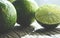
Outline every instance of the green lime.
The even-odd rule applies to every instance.
[[[3,31],[8,30],[14,27],[15,24],[17,19],[16,9],[15,8],[10,2],[2,0],[0,0],[0,30]]]
[[[48,29],[50,27],[51,28],[58,25],[60,22],[60,6],[51,4],[46,4],[48,5],[44,5],[40,6],[36,12],[35,16],[37,21],[41,24],[43,25],[41,26],[45,26],[44,27],[46,26]]]
[[[20,25],[25,27],[28,26],[34,21],[35,17],[35,11],[36,11],[38,7],[37,3],[33,0],[15,0],[17,1],[13,2],[13,4],[15,7],[17,11],[17,23],[21,24]]]

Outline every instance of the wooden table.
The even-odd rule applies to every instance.
[[[21,27],[15,27],[15,28],[7,33],[3,34],[0,34],[0,38],[60,38],[59,35],[60,37],[60,28],[57,28],[53,30],[41,29],[37,30],[34,32],[33,33],[34,28],[30,27],[25,28],[21,29],[19,28]]]

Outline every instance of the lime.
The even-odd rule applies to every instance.
[[[48,27],[53,28],[51,27],[58,26],[56,25],[60,23],[60,6],[51,4],[47,4],[45,5],[40,6],[36,12],[35,16],[37,21],[41,24],[45,27],[46,25],[47,29]],[[43,25],[43,24],[44,24],[44,25]]]

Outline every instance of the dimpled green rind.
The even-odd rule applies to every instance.
[[[20,25],[25,27],[25,26],[29,25],[34,21],[35,15],[35,11],[37,10],[38,6],[34,0],[15,0],[17,1],[13,2],[13,4],[15,7],[17,11],[17,23],[21,24]]]
[[[3,31],[8,29],[13,28],[16,22],[17,18],[16,10],[14,6],[9,2],[8,1],[0,0],[0,30],[2,31],[3,29]]]

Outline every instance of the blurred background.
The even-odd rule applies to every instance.
[[[35,0],[39,6],[46,3],[51,4],[56,4],[60,5],[60,0]]]

